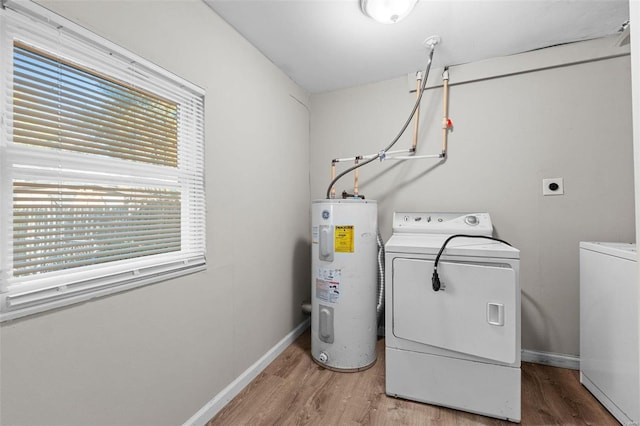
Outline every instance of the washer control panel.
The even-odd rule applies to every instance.
[[[445,212],[435,213],[401,212],[395,212],[393,219],[393,232],[408,233],[439,234],[460,234],[483,235],[491,236],[493,232],[492,222],[488,213],[449,213]]]

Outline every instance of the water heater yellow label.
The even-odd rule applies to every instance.
[[[335,226],[334,235],[334,252],[350,253],[354,253],[354,226]]]

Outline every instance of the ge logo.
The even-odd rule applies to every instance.
[[[323,212],[322,210],[322,218],[326,220],[327,219],[330,217],[330,214],[328,210],[324,210]]]

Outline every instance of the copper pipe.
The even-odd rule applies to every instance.
[[[354,171],[354,197],[358,197],[358,184],[359,170],[357,167]],[[355,165],[357,165],[359,161],[358,161],[360,157],[357,157],[355,160]]]
[[[331,183],[335,178],[336,167],[336,163],[335,160],[334,160],[331,165],[330,180]],[[331,199],[334,199],[335,197],[335,187],[334,185],[331,189]]]
[[[449,128],[448,109],[448,85],[449,79],[448,68],[445,68],[443,75],[443,113],[442,136],[442,151],[443,157],[446,157],[447,149],[447,141]]]
[[[415,116],[414,127],[414,133],[413,137],[412,152],[415,152],[417,148],[418,138],[419,123],[420,109],[420,105],[418,105]],[[421,89],[422,83],[422,73],[418,71],[417,75],[416,86],[417,84],[416,93],[416,99],[420,98]]]

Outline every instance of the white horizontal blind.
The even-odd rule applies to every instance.
[[[204,98],[201,90],[50,12],[30,3],[16,3],[20,13],[0,9],[0,66],[3,70],[0,86],[0,103],[3,125],[0,149],[0,292],[0,319],[4,320],[127,288],[202,269],[205,253],[204,148]]]
[[[13,276],[17,277],[162,253],[179,251],[181,243],[180,210],[180,193],[176,191],[158,190],[139,188],[109,187],[93,185],[68,185],[13,181]]]
[[[71,63],[16,41],[13,48],[14,142],[45,147],[69,150],[177,167],[177,104],[105,76],[84,69],[79,65]]]

